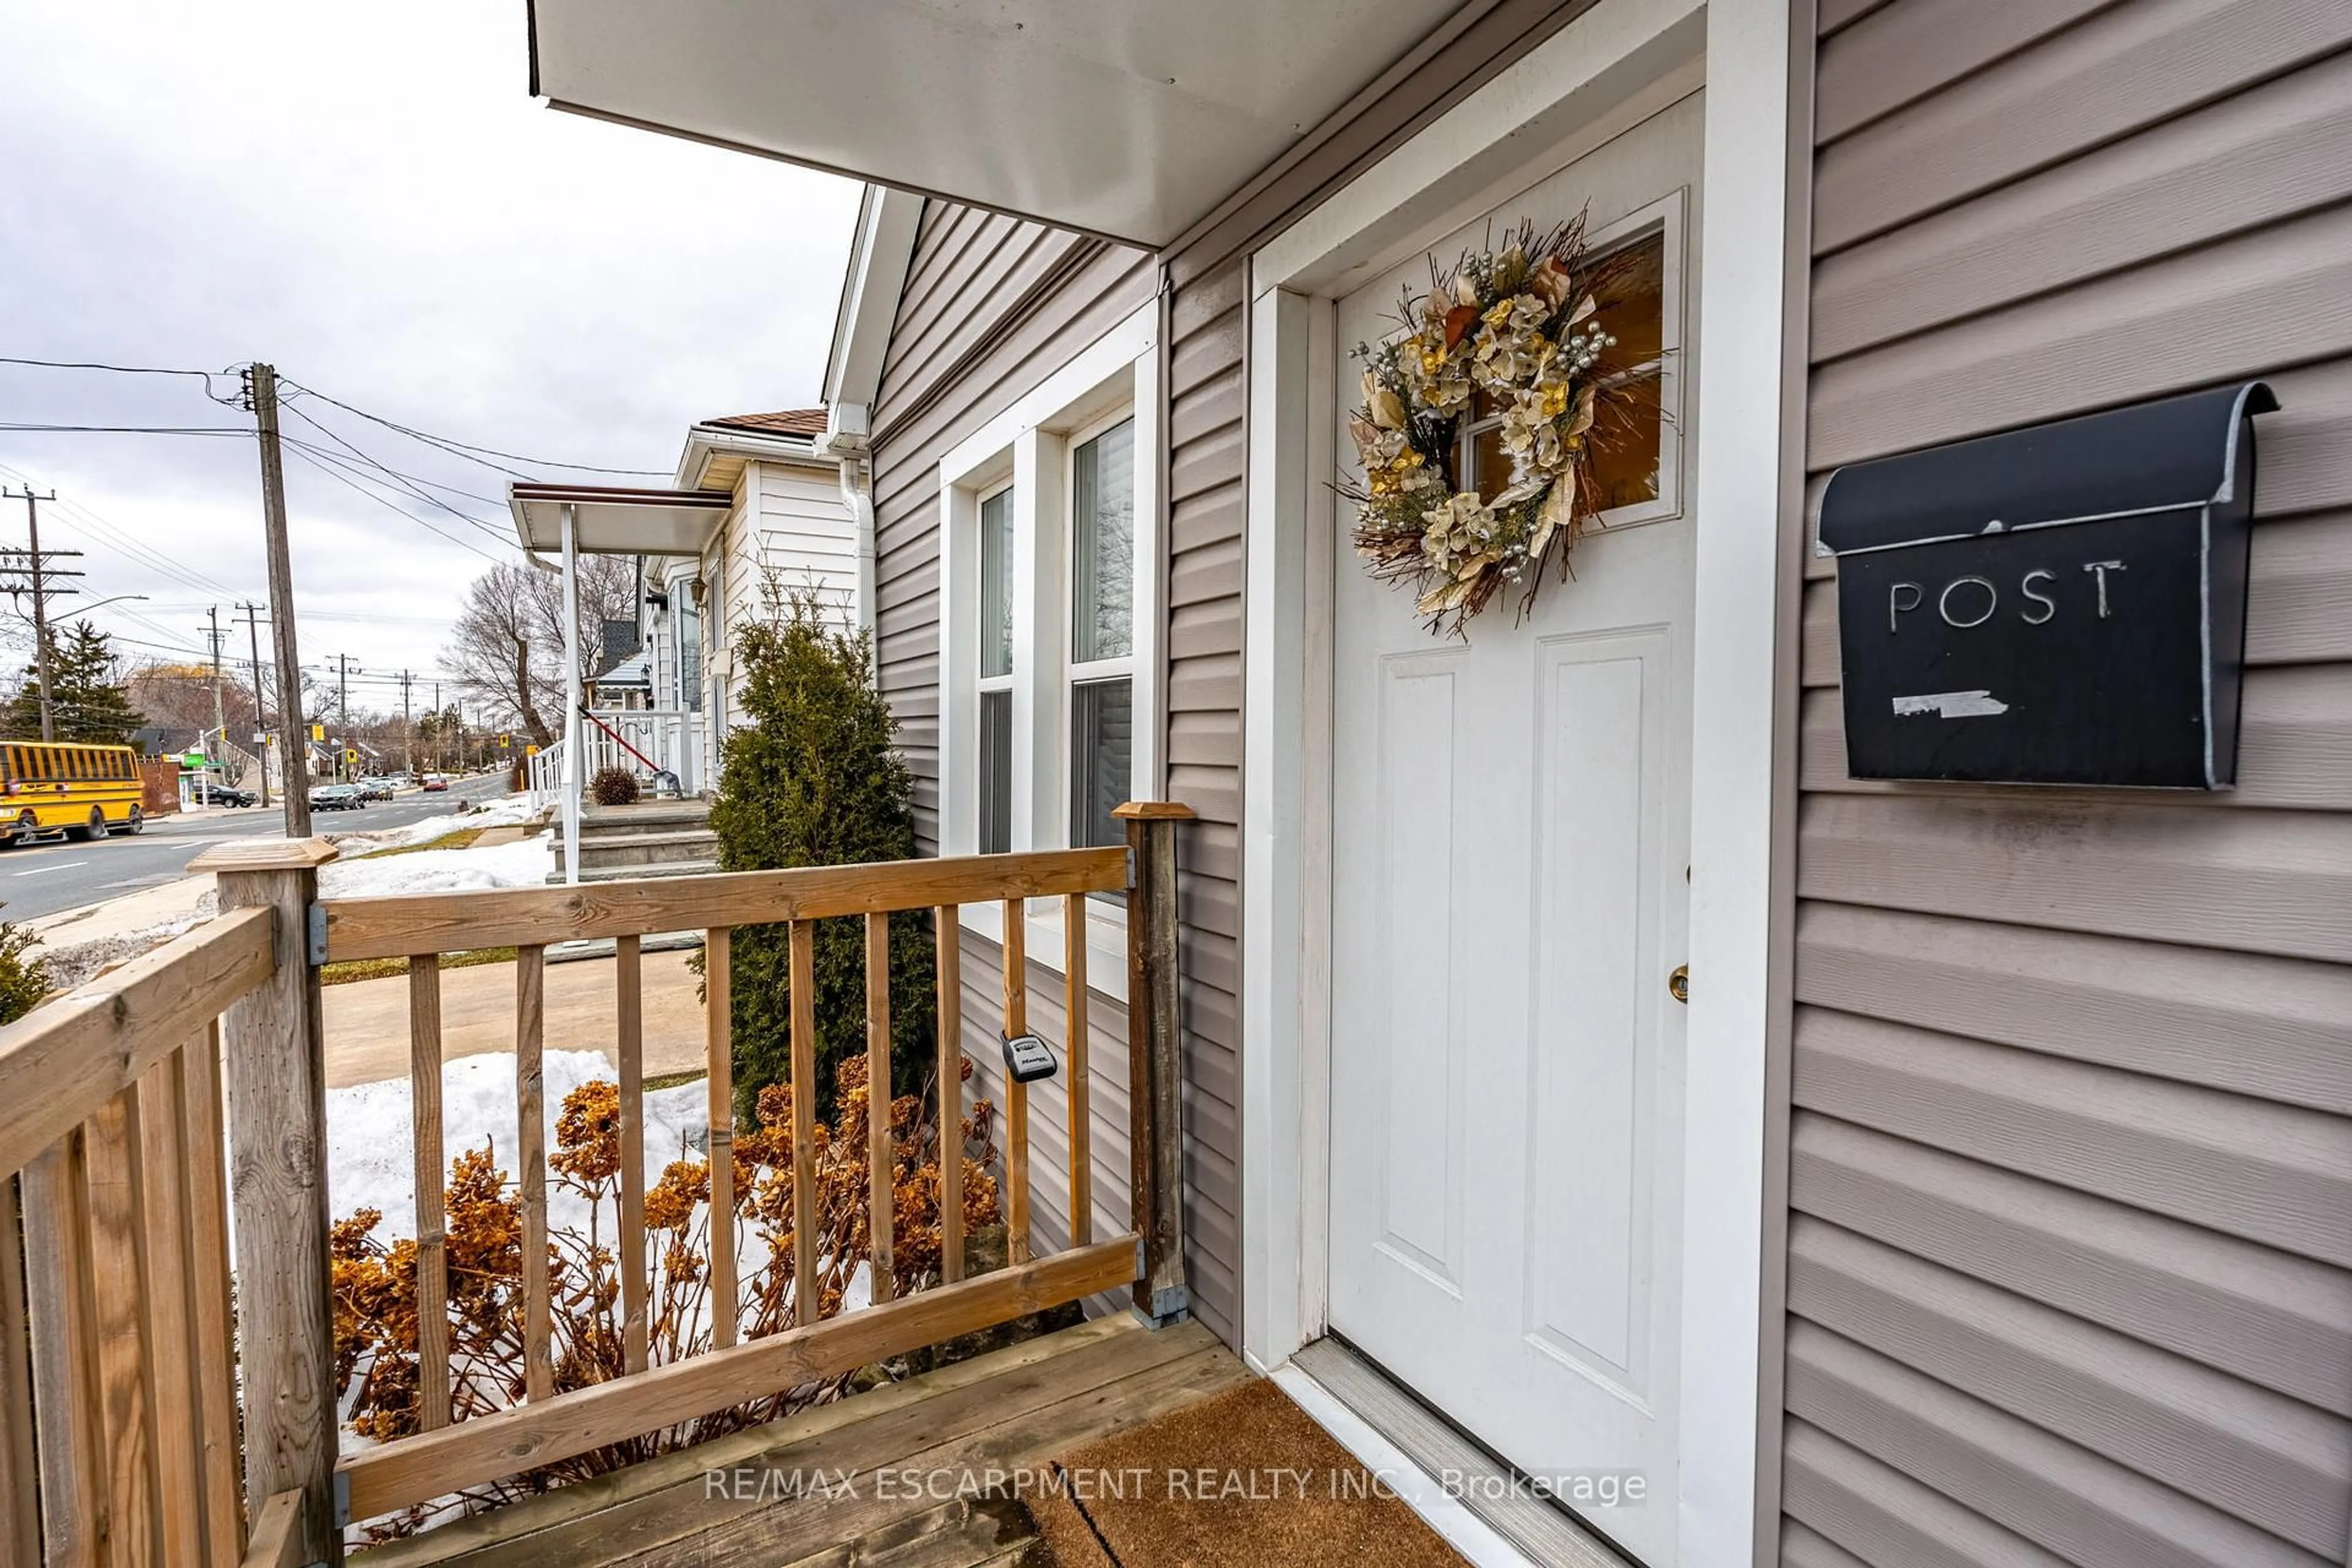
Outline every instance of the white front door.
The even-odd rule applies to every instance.
[[[1587,208],[1591,235],[1654,251],[1656,295],[1624,303],[1621,340],[1654,342],[1663,363],[1658,468],[1619,473],[1611,525],[1575,544],[1572,580],[1549,579],[1524,621],[1500,598],[1455,642],[1423,631],[1408,595],[1370,578],[1340,534],[1335,593],[1329,1315],[1334,1331],[1653,1568],[1676,1562],[1678,1356],[1684,1090],[1683,1012],[1669,985],[1686,952],[1693,532],[1683,454],[1692,450],[1701,102],[1696,95],[1583,157],[1431,247],[1444,261],[1530,216],[1539,230]],[[1392,331],[1402,289],[1427,289],[1428,262],[1416,258],[1339,302],[1338,342],[1376,342]],[[1339,416],[1357,402],[1356,366],[1341,364]]]

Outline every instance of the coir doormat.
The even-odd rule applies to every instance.
[[[1257,1379],[1060,1458],[1052,1488],[1028,1500],[1039,1531],[1061,1568],[1260,1568],[1273,1564],[1337,1568],[1379,1563],[1394,1568],[1457,1568],[1464,1561],[1374,1472],[1356,1459],[1269,1380]]]

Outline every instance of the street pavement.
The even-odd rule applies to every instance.
[[[0,849],[0,914],[12,921],[24,921],[117,898],[184,877],[188,862],[208,847],[241,838],[282,836],[285,823],[273,794],[271,808],[224,809],[151,819],[144,833],[87,843],[67,842]],[[447,793],[410,792],[356,810],[312,813],[313,833],[361,832],[392,828],[455,811],[460,802],[479,802],[506,794],[502,773],[454,781]]]

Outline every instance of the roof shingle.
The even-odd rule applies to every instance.
[[[702,421],[707,426],[771,434],[782,434],[814,437],[823,435],[826,427],[826,411],[822,407],[718,416]]]

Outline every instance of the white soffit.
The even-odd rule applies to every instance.
[[[576,547],[581,552],[660,555],[699,555],[731,509],[732,498],[729,493],[638,489],[608,487],[520,483],[509,485],[509,509],[523,549],[550,556],[561,552],[562,510],[572,507],[576,521]]]
[[[1462,0],[531,0],[532,90],[561,108],[701,139],[1154,247],[1164,244],[1269,163],[1454,14]]]

